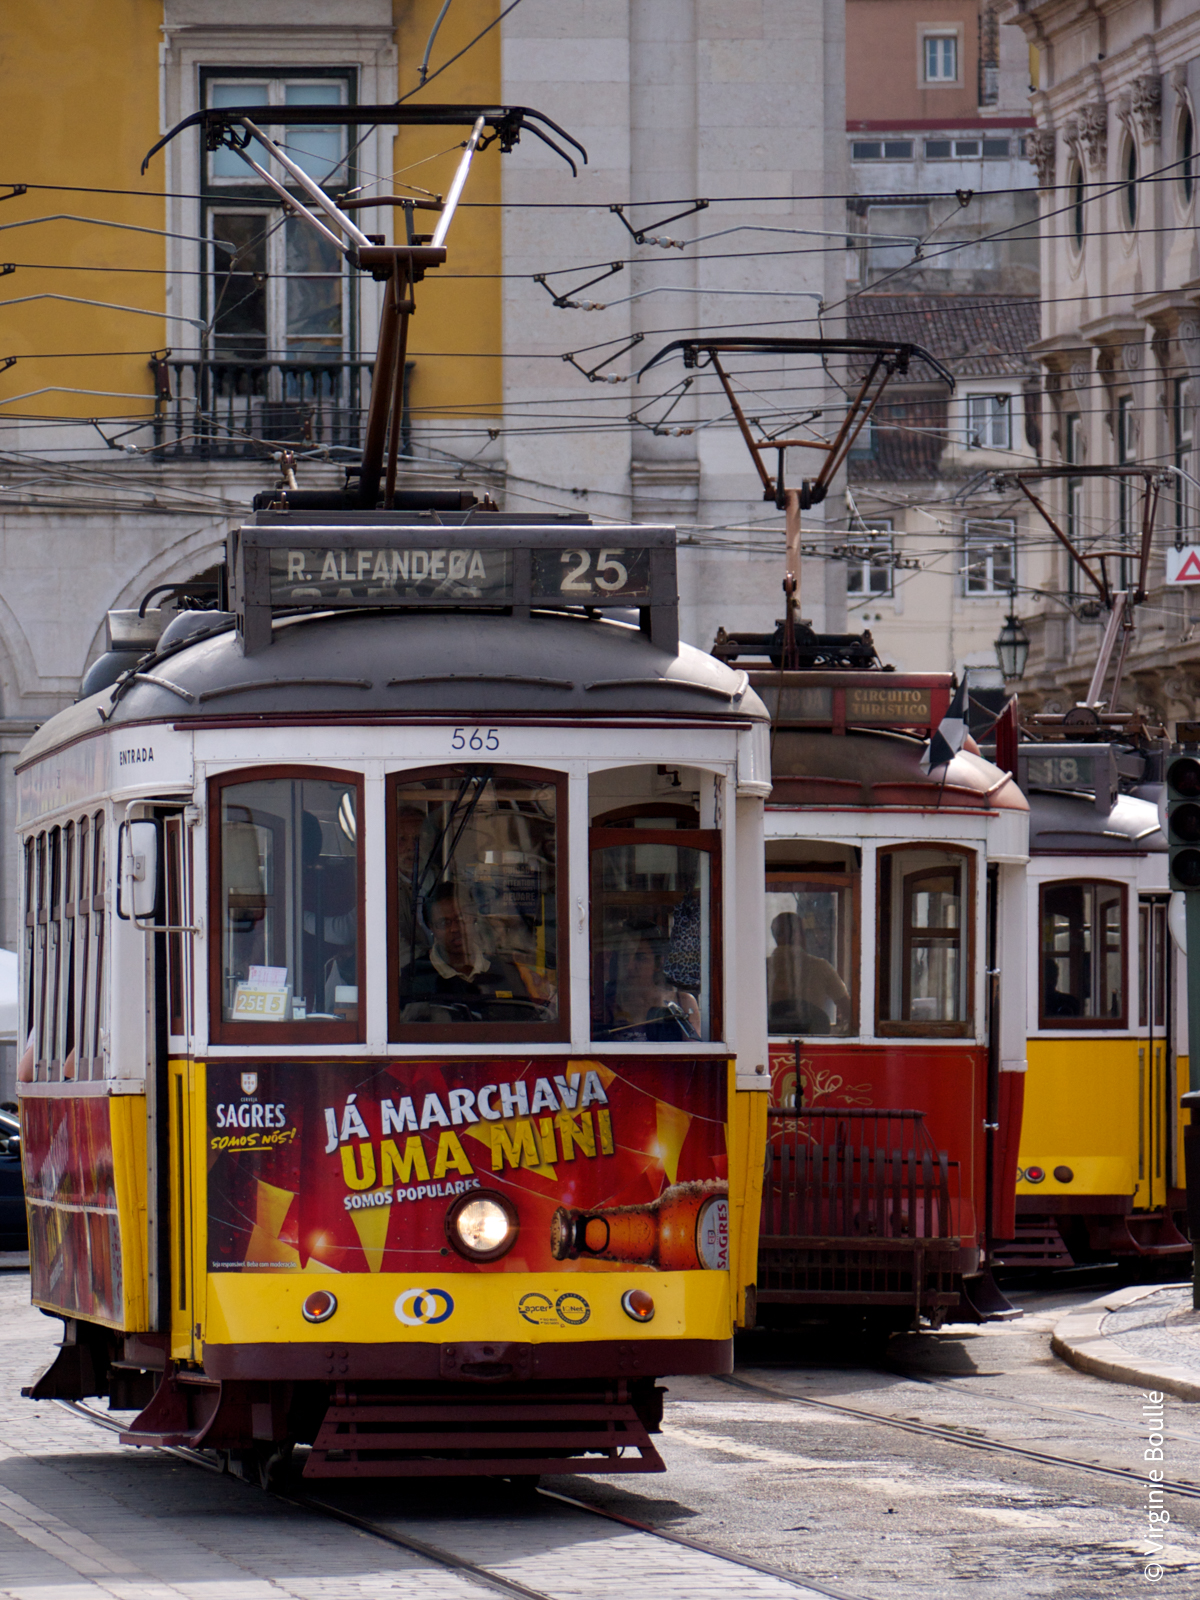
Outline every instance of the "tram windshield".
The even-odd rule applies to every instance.
[[[970,936],[974,904],[972,858],[963,851],[902,846],[879,853],[879,934],[878,955],[880,1032],[957,1036],[966,1032],[970,1023]]]
[[[853,943],[852,880],[848,874],[793,871],[768,871],[766,901],[768,937],[767,977],[769,1029],[771,1033],[848,1036],[856,1031],[853,996]]]
[[[712,861],[709,849],[675,842],[659,818],[647,817],[639,828],[632,819],[594,830],[592,857],[592,1038],[620,1043],[714,1038],[712,966]]]
[[[507,1024],[524,1030],[552,1028],[558,1020],[558,910],[557,847],[558,785],[555,779],[466,766],[392,780],[390,800],[391,860],[390,883],[396,1023],[403,1029]]]
[[[313,778],[264,778],[223,785],[220,790],[220,849],[222,949],[222,1020],[233,1023],[357,1023],[359,996],[359,868],[357,784]]]
[[[1077,881],[1046,884],[1041,889],[1041,953],[1040,1019],[1042,1027],[1124,1027],[1126,1011],[1124,973],[1124,891],[1118,883]]]

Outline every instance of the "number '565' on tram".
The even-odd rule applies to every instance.
[[[765,711],[742,673],[678,643],[673,532],[440,509],[440,523],[414,514],[265,512],[229,540],[230,611],[180,611],[147,655],[37,733],[20,763],[26,1036],[21,1097],[36,1303],[66,1319],[65,1347],[34,1395],[104,1395],[141,1412],[124,1437],[261,1455],[309,1442],[308,1473],[652,1469],[662,1374],[727,1370],[754,1263],[767,1095],[761,821],[769,780]]]

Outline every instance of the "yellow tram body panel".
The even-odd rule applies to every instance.
[[[352,1274],[297,1273],[284,1278],[249,1275],[210,1276],[207,1286],[206,1341],[214,1345],[279,1343],[325,1346],[351,1340],[356,1344],[421,1343],[461,1340],[537,1343],[551,1336],[555,1343],[678,1338],[726,1340],[731,1330],[729,1282],[726,1274],[707,1272],[603,1272],[442,1274],[434,1270],[416,1285],[408,1274]],[[314,1326],[304,1321],[300,1310],[306,1295],[333,1282],[338,1298],[337,1326]],[[638,1326],[621,1310],[621,1296],[631,1288],[649,1291],[655,1302],[654,1321]]]
[[[1028,1040],[1028,1072],[1019,1162],[1018,1194],[1049,1200],[1053,1196],[1129,1196],[1135,1211],[1164,1205],[1170,1176],[1162,1043],[1148,1044],[1135,1038],[1073,1038]],[[1044,1179],[1034,1184],[1023,1175],[1032,1167],[1044,1170]],[[1186,1081],[1187,1057],[1178,1058],[1179,1081]],[[1073,1175],[1068,1181],[1054,1176],[1056,1167],[1068,1167]]]
[[[311,1257],[302,1267],[298,1254],[277,1239],[290,1196],[259,1186],[252,1244],[255,1259],[284,1270],[213,1273],[209,1264],[207,1178],[214,1159],[208,1123],[208,1074],[205,1062],[183,1058],[169,1062],[168,1089],[170,1181],[178,1219],[171,1241],[171,1357],[178,1362],[203,1363],[205,1345],[249,1344],[410,1343],[462,1339],[585,1341],[645,1339],[729,1340],[736,1327],[752,1324],[768,1093],[738,1090],[735,1061],[728,1060],[726,1143],[729,1161],[728,1270],[653,1270],[585,1258],[563,1263],[558,1272],[497,1270],[406,1272],[340,1272]],[[300,1309],[306,1296],[319,1287],[337,1287],[337,1328],[305,1322]],[[397,1303],[422,1291],[450,1294],[454,1309],[452,1327],[417,1305]],[[622,1295],[637,1288],[653,1294],[654,1320],[639,1326],[621,1308]]]

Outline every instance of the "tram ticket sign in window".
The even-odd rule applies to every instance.
[[[232,606],[238,615],[244,650],[251,655],[269,645],[272,614],[307,606],[328,609],[412,607],[579,609],[638,609],[642,626],[657,646],[674,651],[678,643],[678,599],[673,528],[641,526],[594,529],[587,523],[517,524],[486,520],[489,513],[461,513],[455,525],[390,521],[385,513],[363,514],[358,525],[284,527],[277,514],[271,524],[241,528],[230,535],[228,554]]]

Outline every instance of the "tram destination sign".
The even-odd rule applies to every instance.
[[[538,608],[636,609],[655,642],[673,650],[677,643],[677,601],[674,529],[646,526],[595,528],[587,523],[514,524],[501,517],[499,524],[467,520],[458,525],[374,523],[355,526],[245,527],[230,535],[231,602],[238,614],[246,653],[256,653],[270,643],[270,618],[276,611],[313,607],[328,609],[437,607],[528,610]]]

